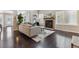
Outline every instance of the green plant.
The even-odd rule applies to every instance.
[[[18,17],[18,25],[19,25],[23,22],[23,18],[22,14],[19,14]]]

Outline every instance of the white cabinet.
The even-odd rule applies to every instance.
[[[64,41],[64,47],[67,48],[71,48],[71,43],[72,37],[64,36],[65,40]]]
[[[59,48],[70,48],[71,46],[71,39],[73,38],[66,36],[57,34],[56,37],[56,41],[58,49]]]
[[[64,43],[65,45],[64,41],[64,37],[58,34],[56,35],[56,39],[57,47],[60,48],[64,48]]]

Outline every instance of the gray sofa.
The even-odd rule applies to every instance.
[[[40,26],[33,26],[29,24],[21,24],[19,27],[19,31],[30,37],[32,37],[38,35],[41,31],[41,30]]]

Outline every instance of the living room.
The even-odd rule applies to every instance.
[[[79,59],[79,41],[79,1],[77,0],[0,0],[0,58],[3,59],[65,59]]]
[[[0,34],[0,40],[1,38],[0,42],[0,44],[1,42],[0,47],[6,48],[10,47],[22,47],[20,44],[20,36],[21,37],[22,37],[21,41],[23,39],[24,40],[27,38],[32,40],[28,41],[30,42],[29,44],[28,47],[30,47],[30,45],[34,45],[31,43],[31,41],[33,41],[35,45],[41,41],[43,40],[41,39],[43,39],[55,32],[56,31],[52,31],[56,28],[54,28],[55,22],[54,24],[55,16],[55,11],[50,10],[46,11],[48,10],[40,10],[42,11],[38,10],[1,10],[0,13],[0,19],[1,17],[0,22],[0,26],[1,24],[0,29],[1,29]],[[27,45],[24,45],[25,44],[29,43],[27,41],[27,43],[22,42],[24,43],[21,42],[23,44],[24,46],[25,47],[27,47]],[[25,39],[21,36],[25,35],[26,38]],[[46,26],[47,29],[45,29]],[[17,43],[18,41],[19,43]],[[18,46],[16,45],[18,44]],[[10,43],[12,44],[9,44]]]
[[[21,24],[19,27],[19,31],[24,34],[32,38],[32,40],[40,44],[37,44],[37,47],[42,47],[45,48],[43,47],[57,48],[55,47],[62,48],[66,48],[77,47],[79,46],[78,42],[79,44],[79,38],[78,40],[79,36],[78,38],[79,33],[78,35],[79,29],[79,19],[78,21],[79,17],[79,10],[30,10],[29,12],[29,9],[26,13],[28,17],[26,17],[26,21],[28,18],[28,21],[24,22],[26,23],[24,24],[29,23],[28,26],[24,25]],[[24,12],[25,14],[25,11],[22,11],[22,10],[18,12],[22,13]],[[28,28],[28,27],[32,27],[33,28]],[[26,27],[28,30],[25,30]],[[32,26],[37,26],[35,27]],[[43,43],[40,43],[41,42]]]
[[[49,37],[53,35],[54,32],[55,34],[54,28],[55,30],[55,11],[53,10],[54,11],[50,10],[25,10],[27,11],[23,10],[21,10],[16,12],[18,12],[18,15],[22,15],[20,16],[26,19],[22,20],[23,21],[18,27],[17,22],[18,21],[14,21],[15,24],[13,25],[15,26],[14,30],[15,32],[19,30],[19,32],[29,37],[30,38],[32,38],[30,39],[36,43],[34,45],[37,45],[34,47],[48,47],[46,46],[50,47],[57,47],[55,46],[54,46],[55,44],[53,46],[49,44],[44,43],[47,45],[43,46],[44,44],[43,45],[41,44],[45,42],[43,42],[46,37],[47,39],[49,35]],[[49,39],[52,40],[52,37]],[[34,44],[30,43],[31,44],[33,45]],[[52,44],[52,41],[51,42]]]
[[[79,11],[77,10],[9,10],[3,11],[5,10],[1,11],[0,12],[0,25],[1,23],[0,28],[1,28],[0,35],[0,47],[6,48],[10,47],[8,48],[14,48],[12,47],[17,48],[66,48],[77,47],[79,46],[78,41],[79,43],[78,39],[79,27],[79,19],[78,21]],[[77,40],[74,40],[75,39]],[[12,44],[9,44],[10,43]]]

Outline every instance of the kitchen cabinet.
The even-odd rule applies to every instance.
[[[71,46],[72,36],[65,35],[64,38],[64,48],[71,48]]]
[[[64,37],[58,34],[56,35],[56,39],[57,47],[60,48],[64,48],[64,43],[65,45],[64,40],[65,40]]]
[[[57,47],[60,48],[70,48],[71,46],[71,40],[72,40],[71,36],[69,36],[65,34],[64,35],[62,34],[56,34],[56,39]]]

